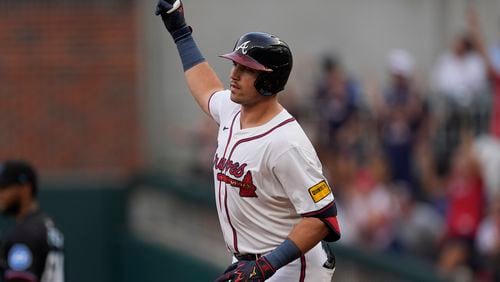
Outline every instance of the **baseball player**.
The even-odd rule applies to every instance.
[[[63,235],[55,226],[53,221],[39,209],[36,199],[38,187],[36,171],[25,161],[8,161],[0,165],[0,211],[4,214],[16,217],[16,224],[12,230],[8,231],[2,241],[1,258],[2,281],[13,282],[64,282],[64,276]]]
[[[215,153],[213,165],[217,213],[227,247],[233,257],[233,264],[215,281],[331,281],[334,270],[334,258],[322,248],[322,241],[337,241],[340,237],[340,229],[336,218],[337,212],[331,189],[322,172],[321,164],[311,143],[298,123],[278,102],[277,93],[283,90],[292,68],[292,56],[289,46],[280,38],[266,33],[252,32],[243,35],[236,43],[233,52],[220,56],[234,62],[230,77],[230,90],[224,90],[223,84],[203,57],[192,36],[192,28],[185,23],[182,3],[178,0],[160,0],[157,5],[156,15],[160,15],[167,29],[172,36],[179,52],[190,91],[203,111],[210,116],[219,124],[218,147]]]

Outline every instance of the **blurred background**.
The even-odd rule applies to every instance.
[[[500,0],[278,0],[256,1],[224,0],[213,1],[185,0],[186,17],[201,50],[226,84],[231,65],[217,55],[230,51],[240,35],[251,30],[275,33],[290,44],[295,60],[291,78],[280,99],[312,139],[336,197],[343,239],[333,244],[338,260],[334,281],[500,281]],[[158,281],[212,281],[231,262],[222,238],[215,210],[211,166],[216,143],[216,125],[200,111],[187,90],[176,48],[159,18],[153,15],[156,0],[43,0],[1,0],[0,11],[0,159],[27,159],[39,169],[42,178],[41,207],[53,217],[65,235],[67,282]],[[474,6],[486,52],[480,52],[476,33],[471,34],[470,6]],[[14,223],[2,217],[1,232]]]

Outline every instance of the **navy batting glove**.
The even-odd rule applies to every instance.
[[[159,0],[156,7],[155,15],[160,15],[166,28],[172,36],[175,42],[176,42],[189,35],[192,33],[192,29],[185,22],[183,5],[180,0]]]
[[[233,264],[227,268],[223,275],[222,275],[215,280],[215,282],[223,282],[227,281],[236,282],[262,282],[272,276],[276,271],[273,267],[265,257],[261,257],[255,261],[240,261]]]

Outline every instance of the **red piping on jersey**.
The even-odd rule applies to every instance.
[[[225,158],[226,153],[232,136],[233,127],[235,122],[236,118],[240,112],[239,110],[235,115],[233,119],[231,124],[228,138],[225,149],[224,150],[223,158]],[[221,189],[221,181],[219,181],[219,206],[221,209],[221,199],[220,195]]]
[[[240,141],[236,142],[232,148],[230,153],[227,159],[230,159],[236,147],[242,143],[251,141],[263,137],[267,135],[276,129],[284,125],[293,121],[296,119],[292,117],[280,123],[274,127],[267,131],[259,135],[239,140]],[[225,194],[226,213],[228,220],[229,224],[233,231],[233,242],[236,253],[239,253],[237,245],[237,236],[236,231],[232,224],[231,223],[229,215],[227,208],[227,190]],[[232,129],[234,122],[235,118],[233,120],[233,124],[231,125],[231,129]],[[226,152],[225,150],[224,155],[224,157]],[[236,118],[237,114],[236,113],[235,117]],[[220,184],[222,182],[219,182],[219,186]],[[219,192],[219,197],[220,195],[220,190]],[[227,145],[226,148],[227,150]]]
[[[301,265],[300,277],[299,281],[302,282],[306,281],[305,280],[306,272],[306,260],[304,255],[301,255],[300,259]]]
[[[224,199],[224,204],[226,212],[226,217],[227,215],[228,222],[232,230],[233,234],[233,241],[234,251],[239,254],[239,250],[237,244],[237,237],[236,230],[232,224],[229,214],[228,208],[227,205],[227,189],[226,190],[226,191]],[[225,186],[227,188],[227,183]]]
[[[284,121],[267,131],[259,135],[239,140],[233,147],[228,157],[228,159],[230,159],[235,149],[239,144],[257,139],[263,137],[267,135],[276,129],[284,125],[293,121],[295,121],[295,118],[292,117]]]
[[[315,217],[313,216],[321,214],[323,213],[330,208],[335,204],[335,201],[332,201],[332,202],[319,210],[306,213],[302,214],[301,215],[301,216],[306,217]]]
[[[230,142],[232,136],[233,128],[236,118],[240,112],[239,110],[235,115],[231,123],[228,139],[226,145],[223,156],[225,159],[225,155],[229,146]],[[227,195],[225,198],[225,202],[226,216],[228,219],[229,224],[231,228],[233,231],[233,237],[234,239],[235,230],[231,223],[227,208]],[[222,181],[219,180],[218,195],[218,196],[219,207],[221,211],[222,213],[221,193],[221,187]],[[236,245],[235,248],[236,250]]]

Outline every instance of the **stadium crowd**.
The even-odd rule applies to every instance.
[[[419,82],[416,77],[416,61],[408,51],[400,49],[391,50],[387,57],[387,81],[382,87],[367,87],[358,81],[355,75],[349,74],[338,58],[326,57],[323,64],[323,75],[318,82],[314,95],[314,108],[320,109],[317,124],[317,146],[339,203],[343,232],[343,242],[382,252],[401,252],[425,258],[434,263],[439,272],[446,278],[460,277],[460,281],[500,281],[500,156],[500,90],[498,82],[500,77],[500,65],[495,55],[499,46],[486,50],[475,13],[471,10],[468,15],[468,30],[457,36],[451,47],[437,59],[426,83]]]

